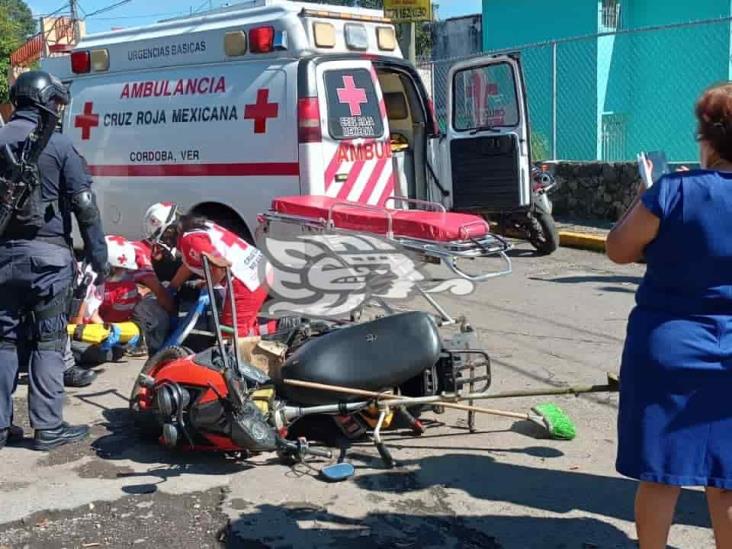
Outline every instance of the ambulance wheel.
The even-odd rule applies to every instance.
[[[195,208],[196,213],[204,216],[222,227],[231,231],[239,236],[249,243],[254,245],[254,238],[244,222],[236,212],[225,206],[216,204],[204,204]]]
[[[139,432],[144,437],[160,437],[162,425],[158,422],[152,409],[141,410],[138,403],[137,392],[140,388],[139,381],[135,380],[129,401],[129,405],[135,426]],[[140,373],[148,375],[162,365],[171,362],[190,356],[191,351],[185,347],[173,346],[161,350],[147,360]]]

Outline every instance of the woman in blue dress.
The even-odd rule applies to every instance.
[[[706,90],[696,105],[701,169],[680,172],[662,177],[647,192],[641,192],[608,237],[606,245],[609,258],[616,263],[631,263],[645,257],[648,269],[635,297],[637,305],[630,314],[621,368],[617,471],[640,481],[635,504],[636,525],[641,549],[665,548],[681,486],[705,486],[712,523],[718,548],[732,549],[732,351],[732,84],[725,84]]]

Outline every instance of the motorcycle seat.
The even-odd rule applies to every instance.
[[[290,356],[276,375],[274,380],[279,394],[299,405],[320,405],[364,399],[361,397],[291,386],[283,383],[282,379],[291,379],[372,391],[379,391],[396,387],[421,374],[437,362],[441,351],[441,340],[435,323],[428,314],[421,312],[406,312],[337,330],[312,340],[301,347]]]

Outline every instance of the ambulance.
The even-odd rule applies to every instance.
[[[448,121],[445,133],[438,128],[427,91],[415,67],[401,57],[393,25],[380,11],[273,0],[258,0],[143,27],[86,36],[67,56],[44,59],[43,68],[59,77],[70,86],[71,100],[63,115],[62,128],[85,158],[93,178],[106,232],[134,239],[141,236],[143,214],[151,203],[168,200],[206,216],[250,239],[255,232],[258,214],[266,210],[275,196],[322,195],[376,206],[419,206],[420,201],[439,202],[449,209],[464,211],[501,211],[526,209],[531,205],[531,175],[527,112],[519,60],[512,55],[481,57],[455,65],[449,73]]]

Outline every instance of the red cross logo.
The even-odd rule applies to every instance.
[[[343,77],[344,88],[337,88],[338,101],[343,104],[348,104],[351,116],[361,116],[361,104],[367,103],[367,98],[365,89],[359,88],[356,87],[353,76],[348,75]]]
[[[248,246],[237,234],[222,227],[218,227],[219,231],[219,237],[222,243],[229,248],[237,246],[241,248],[246,249]]]
[[[244,119],[252,119],[255,121],[254,126],[254,133],[266,133],[266,126],[268,118],[277,118],[278,114],[278,103],[268,103],[269,89],[259,89],[257,92],[257,99],[255,104],[249,104],[245,106]]]
[[[82,128],[82,140],[89,140],[91,135],[91,129],[99,126],[99,115],[93,113],[93,102],[85,102],[83,112],[75,117],[75,128]]]
[[[124,265],[127,261],[127,258],[125,254],[122,254],[117,258],[118,262],[120,265]]]

